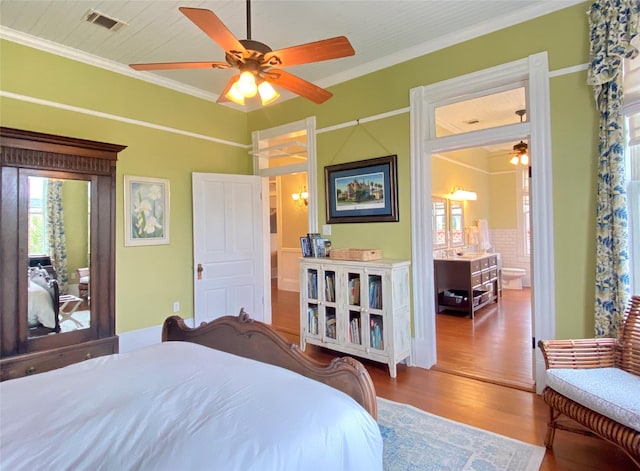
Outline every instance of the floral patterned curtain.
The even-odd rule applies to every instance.
[[[58,282],[61,293],[68,293],[67,257],[66,250],[66,240],[64,228],[64,217],[62,199],[62,190],[63,182],[58,180],[49,179],[47,187],[47,215],[48,225],[47,230],[49,249],[53,267],[55,268]]]
[[[594,87],[594,95],[600,116],[597,212],[597,229],[595,323],[595,336],[606,337],[617,336],[629,295],[628,217],[625,177],[623,97],[622,92],[622,65],[625,58],[635,57],[638,52],[630,43],[638,35],[640,2],[636,0],[596,0],[589,9],[590,37],[590,61],[587,82]]]

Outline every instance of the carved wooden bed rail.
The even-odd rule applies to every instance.
[[[297,345],[289,343],[265,323],[252,320],[242,308],[238,316],[225,316],[208,323],[203,323],[197,328],[189,328],[179,316],[171,316],[165,320],[162,333],[162,341],[187,341],[196,343],[229,353],[285,368],[333,387],[347,394],[364,407],[373,417],[377,420],[377,408],[375,387],[367,371],[360,362],[350,357],[335,358],[330,364],[321,363],[306,356]]]

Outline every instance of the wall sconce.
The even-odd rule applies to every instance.
[[[448,196],[449,199],[461,201],[473,200],[473,201],[477,200],[477,193],[473,191],[468,190],[458,187],[454,187],[451,192]]]
[[[292,193],[291,198],[298,203],[299,206],[307,206],[308,204],[308,200],[309,196],[305,186],[304,190],[300,191],[297,193]]]

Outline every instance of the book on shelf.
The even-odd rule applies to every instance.
[[[360,277],[356,277],[348,280],[349,298],[349,305],[360,305]]]
[[[308,330],[310,334],[314,335],[318,335],[318,310],[317,306],[309,306],[307,310],[308,310]]]
[[[329,316],[326,320],[326,336],[330,338],[335,339],[337,338],[336,324],[336,320],[335,316]]]
[[[307,273],[307,294],[309,298],[313,299],[317,299],[318,295],[317,290],[317,271],[313,270],[309,270]]]
[[[325,301],[330,302],[335,302],[335,285],[334,283],[335,275],[332,271],[331,273],[325,273]]]
[[[375,309],[382,309],[382,283],[380,277],[369,277],[369,307]]]
[[[350,322],[350,327],[349,331],[350,337],[350,342],[356,344],[361,344],[360,327],[360,317],[355,317]]]
[[[384,350],[383,330],[383,326],[381,321],[376,320],[372,318],[370,321],[370,347],[379,350]]]

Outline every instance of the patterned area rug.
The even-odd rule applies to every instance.
[[[384,471],[416,471],[429,470],[448,471],[467,470],[490,471],[496,470],[521,471],[539,470],[546,449],[541,446],[536,446],[430,414],[409,405],[378,398],[378,422],[384,441]]]

